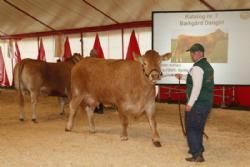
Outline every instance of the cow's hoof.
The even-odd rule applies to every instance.
[[[93,134],[97,131],[94,130],[91,130],[90,128],[89,133]]]
[[[94,113],[99,114],[104,114],[104,111],[102,110],[96,110],[95,108]]]
[[[60,113],[61,117],[62,116],[66,114],[63,112]]]
[[[120,136],[121,141],[127,141],[128,139],[128,137],[126,136]]]
[[[24,122],[24,119],[22,118],[20,118],[19,121]]]
[[[38,123],[36,119],[32,119],[33,124],[34,123]]]
[[[153,141],[154,146],[157,147],[161,147],[162,146],[160,142],[161,141]]]
[[[71,130],[67,128],[65,128],[65,132],[70,132]]]

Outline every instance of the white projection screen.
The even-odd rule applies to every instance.
[[[157,51],[161,54],[168,52],[172,52],[172,56],[170,60],[162,62],[161,66],[163,74],[163,78],[156,84],[178,84],[178,80],[174,76],[175,73],[180,73],[187,74],[193,63],[190,57],[190,53],[185,51],[194,43],[200,43],[204,45],[205,49],[205,55],[206,57],[213,67],[215,72],[215,84],[220,85],[250,85],[250,10],[227,10],[225,11],[211,11],[165,12],[153,12],[152,15],[153,24],[152,45],[153,49]],[[180,82],[184,84],[185,80]]]

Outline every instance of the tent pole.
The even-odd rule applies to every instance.
[[[122,59],[124,59],[124,29],[122,27],[121,31],[122,39],[121,43],[122,41]]]
[[[81,55],[84,56],[84,52],[82,51],[84,51],[83,44],[83,33],[81,31],[80,35],[81,49]]]

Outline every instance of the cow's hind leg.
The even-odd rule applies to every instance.
[[[37,99],[38,96],[37,93],[33,92],[32,91],[30,95],[31,97],[32,111],[32,121],[35,123],[37,123],[36,109]]]
[[[146,115],[150,125],[152,132],[152,140],[153,144],[157,147],[161,147],[160,138],[159,134],[157,130],[157,123],[155,117],[155,112],[152,110],[148,111],[146,111]]]
[[[73,96],[71,100],[69,106],[70,109],[68,121],[66,125],[65,131],[71,131],[73,126],[73,122],[77,111],[80,104],[81,104],[82,98],[81,96]]]
[[[19,96],[19,105],[20,109],[19,116],[19,120],[23,122],[24,120],[24,97],[22,91],[20,91],[18,92]]]
[[[94,116],[94,110],[95,108],[87,106],[86,105],[85,110],[87,114],[89,125],[89,129],[90,133],[95,133],[95,129]]]
[[[121,120],[122,125],[122,129],[121,136],[120,137],[122,141],[124,141],[128,140],[127,127],[128,129],[128,117],[123,113],[119,111],[118,110],[120,120]]]

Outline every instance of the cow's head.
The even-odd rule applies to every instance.
[[[162,74],[160,66],[162,60],[167,60],[171,57],[171,53],[167,53],[163,55],[159,55],[159,53],[153,50],[150,50],[145,53],[145,54],[141,56],[134,53],[133,54],[134,60],[139,62],[142,66],[144,74],[145,74],[152,83],[154,83],[159,80],[160,80]]]

